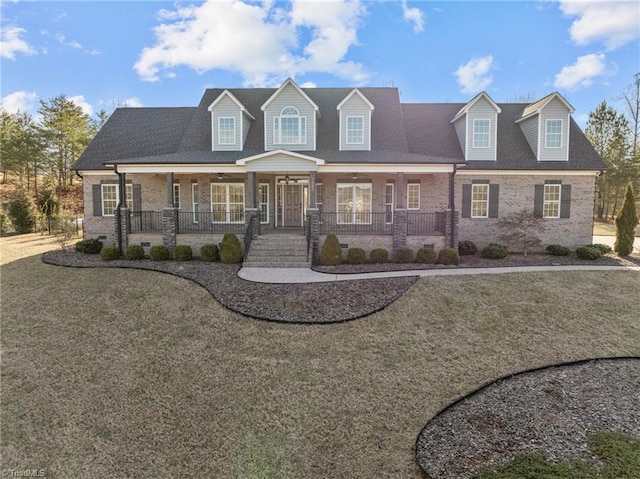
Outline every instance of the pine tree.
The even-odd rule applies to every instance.
[[[627,256],[632,253],[635,236],[635,229],[638,224],[638,216],[636,211],[635,198],[631,183],[627,186],[624,203],[616,219],[616,240],[614,248],[619,256]]]

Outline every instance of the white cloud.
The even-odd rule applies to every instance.
[[[485,89],[492,83],[492,78],[490,72],[493,68],[493,56],[489,55],[484,57],[473,58],[467,63],[459,67],[454,73],[457,78],[458,84],[462,87],[461,92],[468,94],[476,93]]]
[[[422,11],[418,8],[414,7],[408,7],[407,0],[402,0],[403,18],[407,21],[414,23],[414,32],[417,33],[424,31],[424,15]]]
[[[38,98],[37,94],[34,92],[16,91],[0,99],[0,108],[11,114],[19,112],[29,112],[33,110]]]
[[[640,37],[640,3],[636,1],[620,0],[593,1],[560,0],[560,8],[566,16],[579,17],[572,24],[570,30],[571,37],[576,44],[585,45],[598,40],[602,40],[608,49],[615,49],[635,39]]]
[[[56,40],[61,44],[65,46],[67,46],[74,49],[81,49],[83,48],[81,44],[79,42],[75,41],[71,41],[66,39],[65,35],[58,33],[55,37]]]
[[[327,2],[293,0],[286,5],[267,0],[260,3],[240,0],[208,0],[201,5],[184,7],[173,11],[162,10],[159,14],[160,25],[155,28],[156,44],[143,49],[133,68],[143,80],[156,81],[162,76],[174,76],[176,72],[168,71],[180,66],[186,66],[200,72],[218,68],[241,73],[247,86],[272,86],[280,84],[285,78],[312,72],[323,72],[332,74],[358,84],[365,82],[369,78],[362,65],[345,59],[350,47],[357,45],[357,32],[365,11],[359,0],[338,0]],[[303,45],[301,39],[308,39]]]
[[[591,54],[579,57],[575,64],[563,67],[561,71],[555,77],[554,86],[559,89],[563,89],[574,90],[586,87],[592,84],[595,78],[607,74],[605,59],[605,54],[601,53],[599,54]]]
[[[125,99],[121,101],[122,106],[125,107],[142,107],[143,105],[141,101],[138,97],[131,97]]]
[[[74,103],[75,105],[80,107],[87,115],[92,116],[94,112],[92,106],[87,102],[86,101],[83,95],[77,95],[72,97],[68,97],[68,100]]]
[[[27,55],[34,55],[37,51],[20,37],[23,33],[27,33],[25,29],[18,27],[9,27],[4,29],[3,27],[0,42],[0,57],[15,60],[15,54],[20,53]]]

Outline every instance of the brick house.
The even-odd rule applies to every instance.
[[[83,178],[86,234],[123,248],[130,244],[192,245],[196,254],[200,245],[219,242],[225,232],[234,232],[250,248],[251,240],[279,231],[308,238],[308,247],[317,251],[327,234],[335,233],[343,244],[366,249],[432,246],[438,249],[468,238],[480,246],[499,241],[498,218],[527,207],[547,222],[542,244],[557,243],[573,247],[591,242],[595,179],[605,166],[571,116],[573,108],[559,93],[553,93],[532,104],[496,103],[483,91],[466,104],[444,103],[401,104],[396,88],[301,88],[290,78],[278,88],[207,89],[197,107],[173,108],[117,108],[73,168]]]

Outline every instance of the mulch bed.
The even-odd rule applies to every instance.
[[[597,467],[595,460],[587,445],[588,436],[597,432],[618,432],[640,438],[640,416],[638,412],[638,392],[640,388],[640,358],[622,358],[590,361],[552,367],[518,374],[496,381],[453,404],[429,421],[418,437],[416,444],[416,457],[426,476],[435,479],[460,479],[471,478],[483,467],[490,467],[508,461],[516,454],[543,450],[550,461],[583,461]]]

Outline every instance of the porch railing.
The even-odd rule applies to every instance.
[[[320,217],[319,234],[324,235],[328,234],[345,235],[394,235],[394,226],[389,212],[321,212]],[[443,236],[445,232],[445,212],[428,213],[418,212],[407,212],[407,218],[406,231],[408,236]],[[394,216],[393,221],[399,221]]]
[[[143,233],[162,234],[162,212],[152,211],[133,211],[131,214],[130,229],[129,233]]]
[[[417,212],[407,212],[407,236],[445,236],[445,224],[446,220],[444,212],[427,213]]]
[[[176,234],[222,234],[226,233],[243,234],[245,231],[244,212],[193,212],[177,211],[177,223]]]

